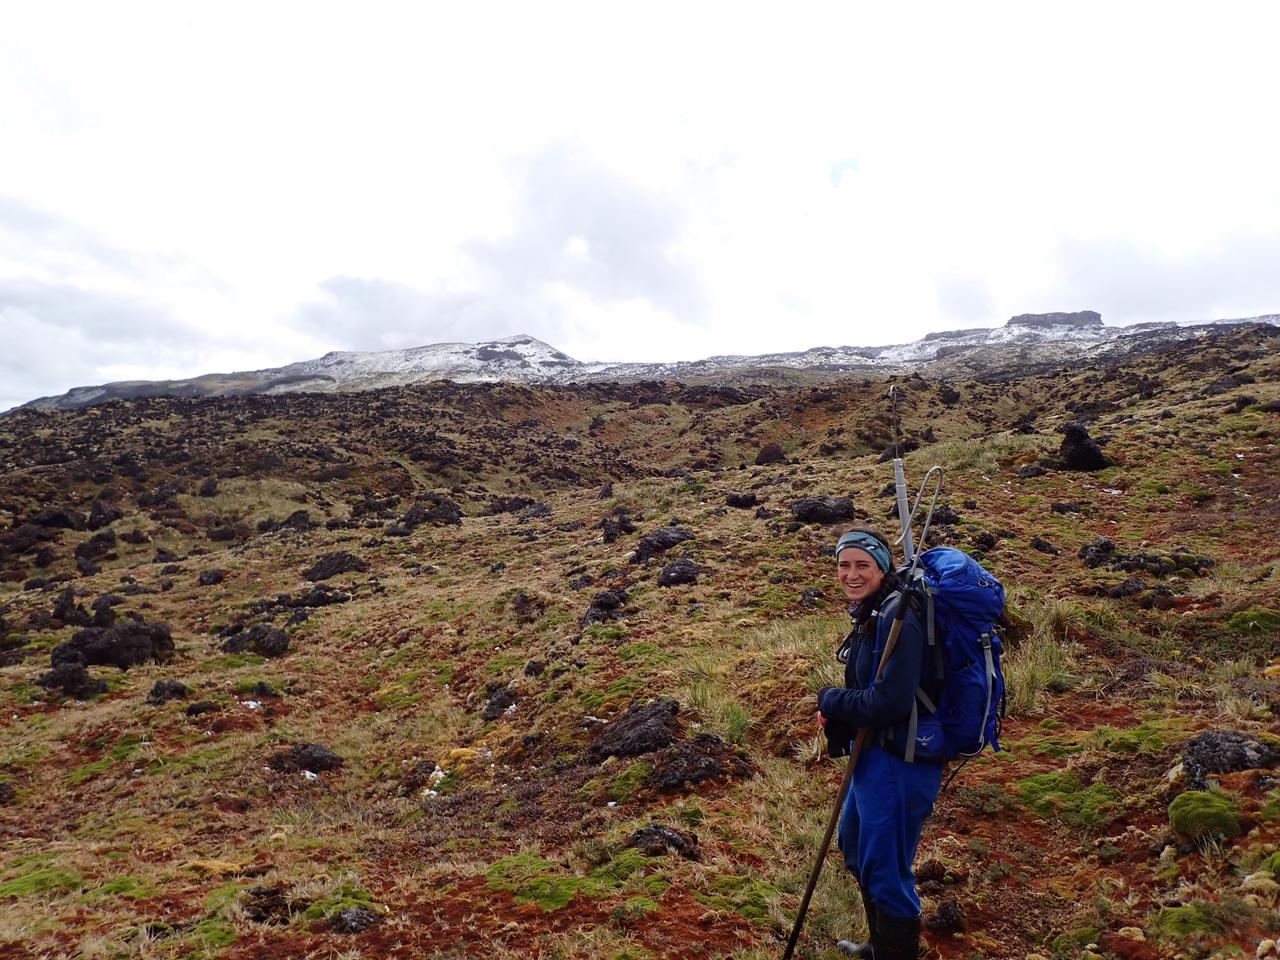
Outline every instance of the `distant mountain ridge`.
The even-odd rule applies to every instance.
[[[152,396],[217,396],[298,392],[341,392],[369,390],[429,381],[551,383],[649,380],[763,382],[793,379],[801,382],[819,376],[872,376],[909,371],[943,377],[1011,372],[1028,365],[1062,362],[1090,356],[1118,355],[1202,336],[1224,325],[1249,324],[1280,325],[1280,314],[1188,325],[1165,322],[1106,327],[1099,313],[1087,310],[1070,313],[1024,314],[1013,317],[1003,327],[973,328],[932,333],[910,343],[878,347],[822,346],[800,352],[713,356],[701,360],[664,363],[580,362],[538,339],[523,334],[479,343],[441,343],[405,349],[373,352],[335,351],[318,358],[273,368],[166,381],[125,381],[73,388],[64,394],[32,400],[22,408],[44,411],[71,410],[115,400]]]

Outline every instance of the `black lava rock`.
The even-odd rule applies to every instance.
[[[680,527],[673,526],[661,528],[641,538],[632,560],[633,563],[643,563],[652,557],[665,552],[680,543],[694,538],[694,534],[688,530]]]
[[[790,509],[797,522],[831,524],[852,521],[854,517],[854,506],[851,498],[822,496],[801,498],[790,505]]]
[[[64,662],[55,665],[52,669],[39,677],[35,683],[47,689],[60,689],[64,694],[78,700],[87,700],[107,691],[107,682],[90,677],[83,662]]]
[[[581,626],[585,628],[594,624],[612,622],[621,616],[622,606],[626,603],[628,596],[625,589],[619,588],[598,593],[593,599],[582,620]]]
[[[110,628],[90,627],[76,632],[70,640],[55,647],[51,654],[52,666],[67,662],[78,662],[87,665],[111,665],[123,670],[150,661],[163,662],[173,654],[175,648],[168,625],[147,623],[133,620],[125,620]]]
[[[726,777],[744,776],[750,772],[750,765],[743,759],[721,738],[713,734],[701,733],[688,740],[681,741],[662,751],[654,760],[654,769],[646,781],[648,785],[662,792],[677,792],[706,781]]]
[[[379,917],[367,909],[355,907],[349,907],[341,910],[334,916],[332,923],[333,929],[338,933],[354,934],[362,932],[378,921]]]
[[[365,572],[369,569],[366,561],[346,551],[336,551],[324,555],[312,566],[302,573],[307,580],[314,582],[323,581],[346,572]]]
[[[1044,553],[1054,556],[1058,556],[1061,552],[1061,550],[1038,536],[1034,536],[1030,542],[1032,548]]]
[[[1231,731],[1208,731],[1189,740],[1184,747],[1183,755],[1188,787],[1194,790],[1204,790],[1206,785],[1205,778],[1207,773],[1226,773],[1254,769],[1273,768],[1280,760],[1280,750],[1251,734]]]
[[[202,571],[198,576],[197,581],[200,586],[210,586],[222,583],[226,577],[226,571],[216,568],[212,568]]]
[[[398,523],[387,528],[387,535],[402,536],[424,524],[443,526],[460,524],[463,516],[462,511],[458,504],[446,497],[434,494],[427,494],[420,498],[406,513]]]
[[[1092,569],[1107,563],[1114,557],[1116,550],[1114,542],[1104,537],[1097,537],[1093,542],[1081,548],[1078,555],[1084,562],[1086,566]]]
[[[1072,421],[1063,425],[1061,431],[1064,436],[1058,454],[1058,459],[1063,469],[1091,472],[1103,469],[1112,465],[1112,461],[1105,456],[1098,445],[1090,436],[1086,427],[1078,421]]]
[[[508,708],[516,702],[518,692],[510,686],[503,686],[493,693],[487,703],[482,715],[483,722],[491,722],[504,715]]]
[[[280,772],[307,770],[314,772],[322,772],[335,770],[343,766],[344,759],[327,748],[318,744],[302,743],[277,753],[269,761],[269,766]]]
[[[268,624],[256,624],[234,634],[223,643],[222,650],[231,653],[240,653],[246,650],[268,658],[276,658],[284,655],[289,649],[289,637],[284,631]]]
[[[726,502],[729,507],[744,509],[757,506],[759,502],[757,495],[753,493],[729,493],[726,498]]]
[[[781,446],[775,442],[768,442],[761,447],[758,452],[754,462],[758,466],[770,465],[778,463],[784,462],[786,458],[785,453]]]
[[[98,530],[119,519],[123,516],[122,511],[112,504],[99,499],[95,500],[91,508],[87,524],[89,530]]]
[[[699,860],[698,840],[697,836],[688,832],[656,824],[637,829],[626,842],[625,846],[635,848],[646,856],[657,857],[674,853],[686,859]]]
[[[659,750],[674,743],[681,730],[677,717],[680,705],[673,698],[663,698],[647,704],[634,703],[622,715],[603,727],[593,743],[588,748],[585,755],[588,762],[599,763],[611,755],[620,757],[633,756]]]
[[[659,574],[658,585],[664,587],[696,583],[699,575],[704,569],[688,558],[678,558],[667,563]]]
[[[157,705],[173,699],[185,699],[190,693],[189,688],[182,682],[170,679],[165,679],[156,682],[148,695],[147,702],[151,704]]]
[[[923,921],[923,925],[932,932],[939,934],[953,934],[963,931],[966,925],[965,915],[960,903],[955,898],[948,898],[941,901],[935,910],[928,914]]]
[[[1021,467],[1017,470],[1016,475],[1019,479],[1028,479],[1043,475],[1047,471],[1039,465],[1032,464]]]

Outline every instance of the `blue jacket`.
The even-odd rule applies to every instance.
[[[859,727],[872,727],[877,742],[900,757],[905,753],[910,716],[917,689],[923,688],[935,700],[937,683],[932,670],[926,673],[925,632],[920,615],[913,605],[909,605],[900,635],[880,680],[876,682],[875,675],[899,604],[903,598],[899,596],[884,603],[862,628],[856,626],[847,639],[848,655],[845,667],[845,688],[826,688],[820,693],[819,707],[828,724],[851,738]]]

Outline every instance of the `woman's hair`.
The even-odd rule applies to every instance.
[[[876,592],[857,605],[854,614],[856,622],[861,625],[870,619],[871,613],[879,608],[886,597],[898,588],[899,580],[896,568],[892,567],[885,573],[882,583]],[[874,537],[884,545],[892,561],[893,553],[892,541],[877,529],[867,526],[859,525],[848,528],[844,533],[858,532]]]

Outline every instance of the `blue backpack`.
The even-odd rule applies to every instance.
[[[922,601],[926,637],[925,670],[932,661],[941,692],[936,703],[920,688],[915,696],[923,712],[913,705],[905,759],[911,763],[916,755],[933,760],[967,759],[980,754],[988,744],[998,752],[998,737],[1005,710],[1005,685],[1001,665],[1002,642],[998,628],[1004,609],[1004,589],[1000,582],[965,552],[949,547],[935,547],[921,554],[911,592]]]

